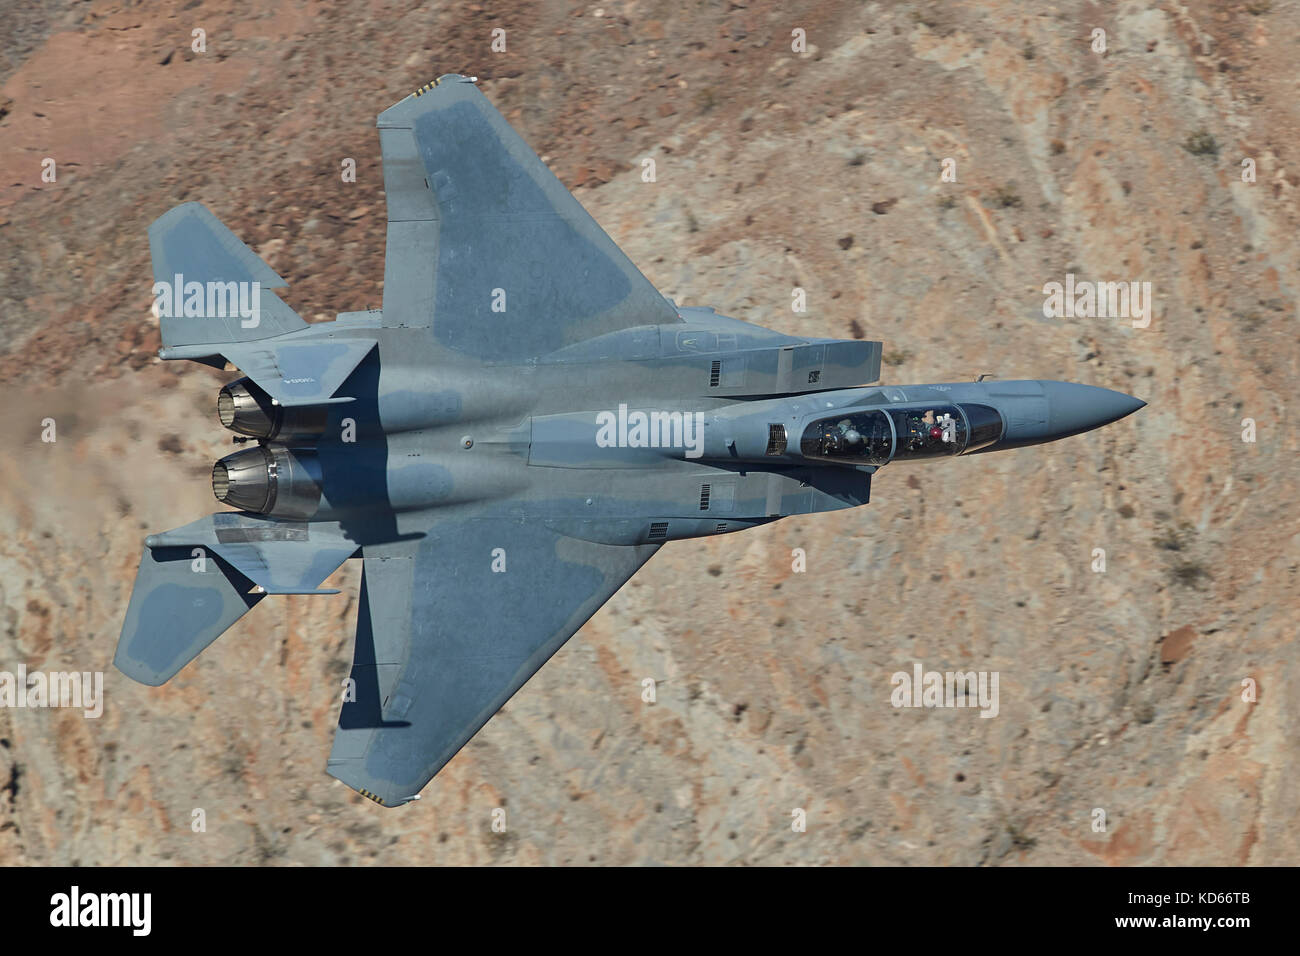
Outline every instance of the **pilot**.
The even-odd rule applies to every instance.
[[[926,449],[931,448],[936,443],[942,440],[943,430],[933,409],[927,409],[921,419],[919,440],[919,446]]]
[[[848,420],[846,419],[833,424],[828,423],[824,428],[822,444],[824,455],[838,455],[843,451],[848,424]]]

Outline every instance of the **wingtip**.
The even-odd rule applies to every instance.
[[[327,773],[366,799],[386,809],[392,809],[420,799],[420,793],[401,795],[393,792],[391,788],[382,793],[378,793],[349,778],[354,776],[353,771],[357,770],[356,761],[351,759],[330,759],[326,767]],[[366,780],[372,786],[377,786],[375,782]]]

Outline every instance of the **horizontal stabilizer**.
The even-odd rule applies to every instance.
[[[305,328],[307,324],[271,290],[288,284],[200,203],[190,202],[174,207],[149,226],[149,235],[155,285],[153,292],[164,346],[259,340]]]
[[[337,524],[279,520],[241,513],[217,513],[178,529],[148,536],[114,661],[119,670],[136,681],[155,686],[165,683],[267,594],[334,594],[337,589],[318,589],[321,583],[355,552],[357,546],[346,538]]]
[[[346,537],[337,523],[278,519],[238,512],[224,512],[210,515],[183,527],[149,536],[145,543],[150,548],[181,546],[205,548],[218,555],[253,583],[269,593],[336,593],[332,591],[317,592],[318,586],[357,550],[357,544]]]
[[[170,679],[258,602],[264,595],[251,593],[251,582],[221,561],[209,556],[199,561],[188,547],[145,547],[114,659],[115,666],[129,678],[156,687]]]
[[[221,353],[283,406],[318,404],[327,402],[376,344],[373,339],[360,339],[294,342],[290,339],[273,344],[268,342],[240,344],[223,348]]]

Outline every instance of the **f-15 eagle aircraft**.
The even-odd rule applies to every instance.
[[[1145,404],[1115,391],[1049,380],[878,386],[881,342],[792,337],[699,308],[679,308],[655,289],[465,76],[446,74],[384,111],[378,118],[388,219],[382,311],[342,313],[332,322],[307,324],[271,291],[286,282],[199,203],[177,205],[148,229],[164,358],[236,366],[247,376],[220,389],[218,419],[248,445],[214,464],[211,485],[227,510],[147,538],[114,662],[127,676],[149,685],[162,685],[268,594],[327,594],[321,583],[351,556],[364,560],[351,685],[340,714],[328,772],[387,808],[410,801],[516,691],[667,541],[736,532],[785,517],[865,505],[875,471],[894,461],[939,459],[1044,443],[1113,422]]]

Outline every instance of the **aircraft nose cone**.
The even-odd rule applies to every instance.
[[[1049,440],[1063,438],[1109,424],[1130,414],[1145,406],[1145,402],[1124,393],[1094,386],[1063,382],[1043,382],[1048,405],[1048,420]]]

